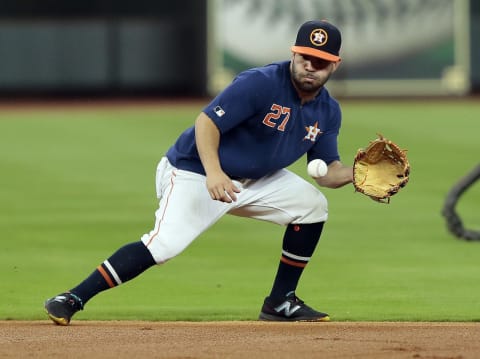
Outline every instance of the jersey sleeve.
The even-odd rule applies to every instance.
[[[338,137],[341,125],[341,111],[338,104],[335,101],[329,112],[329,125],[328,127],[316,143],[307,153],[307,162],[319,158],[326,162],[327,165],[336,160],[340,160],[340,156],[338,150]]]
[[[261,107],[261,104],[270,101],[271,96],[267,79],[267,76],[260,72],[253,69],[239,74],[228,87],[227,87],[210,102],[203,110],[206,115],[212,119],[219,129],[222,134],[237,126],[244,121],[255,115]]]

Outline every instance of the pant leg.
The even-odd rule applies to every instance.
[[[242,192],[238,195],[239,201],[238,205],[231,209],[228,213],[236,216],[247,217],[268,221],[282,225],[293,224],[304,224],[324,222],[328,219],[328,204],[326,198],[317,187],[308,182],[299,176],[286,169],[283,169],[273,174],[254,181],[249,181],[243,185]]]
[[[230,208],[228,204],[212,200],[206,188],[205,177],[195,173],[174,168],[164,157],[157,167],[156,185],[157,195],[160,200],[158,208],[155,213],[155,222],[153,230],[143,235],[141,239],[151,253],[157,263],[162,263],[181,253],[192,241],[224,215]]]

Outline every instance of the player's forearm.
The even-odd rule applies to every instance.
[[[203,166],[207,174],[222,171],[219,158],[218,151],[220,139],[220,132],[213,122],[205,113],[201,112],[197,118],[195,124],[195,129],[196,145]]]
[[[343,165],[340,161],[333,161],[328,167],[328,171],[326,176],[317,178],[316,181],[319,186],[331,188],[338,188],[353,182],[353,169],[351,166],[347,166]]]

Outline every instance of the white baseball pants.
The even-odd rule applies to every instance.
[[[234,182],[241,190],[237,195],[237,202],[228,203],[212,200],[207,190],[205,176],[193,172],[177,169],[170,164],[167,158],[163,157],[157,166],[156,179],[156,190],[159,200],[159,207],[155,213],[155,224],[153,230],[142,236],[141,240],[150,251],[158,264],[163,263],[179,254],[202,233],[227,213],[238,216],[259,219],[282,225],[323,222],[327,220],[328,215],[327,200],[320,190],[299,176],[286,169],[281,170],[257,180],[248,179]]]

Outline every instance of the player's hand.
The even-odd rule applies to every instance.
[[[328,171],[326,175],[322,177],[314,178],[319,186],[330,188],[338,188],[343,186],[353,181],[353,169],[351,166],[347,166],[343,165],[340,161],[334,161],[328,165]]]
[[[207,175],[206,180],[207,189],[210,195],[213,200],[217,200],[228,203],[231,203],[237,200],[236,193],[240,193],[240,190],[224,172],[219,172]]]

